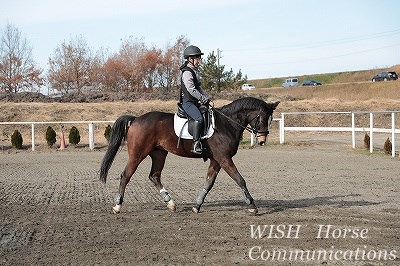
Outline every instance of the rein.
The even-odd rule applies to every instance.
[[[217,112],[226,118],[230,121],[238,125],[242,128],[253,134],[255,134],[258,138],[261,135],[268,135],[269,133],[269,131],[260,131],[256,128],[252,126],[244,126],[235,120],[230,117],[226,115],[222,112],[213,107],[212,106],[213,111],[215,111]],[[255,117],[250,120],[249,124],[256,119],[257,119],[260,117],[260,113],[258,113]],[[258,119],[256,122],[256,127],[258,123]],[[260,132],[260,135],[259,134]]]

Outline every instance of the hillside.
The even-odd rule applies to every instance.
[[[382,71],[394,71],[400,74],[400,65],[395,65],[389,68],[381,69],[364,70],[344,72],[330,73],[297,76],[300,84],[304,80],[308,79],[312,79],[317,80],[323,84],[351,83],[358,82],[363,82],[370,81],[373,76]],[[254,85],[258,88],[262,88],[281,87],[282,82],[289,77],[280,77],[278,78],[262,79],[252,80],[248,81]]]
[[[368,101],[395,100],[400,101],[400,80],[394,81],[372,83],[371,81],[361,82],[336,83],[328,84],[323,84],[322,86],[314,87],[313,86],[303,87],[302,86],[286,89],[282,87],[262,88],[258,88],[247,93],[251,95],[270,95],[270,97],[275,97],[281,100],[291,101],[308,100],[336,100],[341,102],[364,101]]]

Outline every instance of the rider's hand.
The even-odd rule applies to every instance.
[[[209,105],[210,99],[207,97],[205,97],[201,102],[202,105]]]

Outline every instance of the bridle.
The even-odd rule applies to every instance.
[[[258,128],[258,125],[260,121],[261,111],[261,109],[259,112],[255,117],[251,119],[249,123],[247,123],[251,126],[244,126],[235,120],[230,117],[226,115],[222,112],[218,110],[213,107],[211,107],[212,109],[220,114],[226,118],[230,121],[238,125],[242,128],[253,134],[257,137],[263,136],[267,136],[269,134],[269,130],[264,131],[260,131]],[[254,120],[256,120],[255,123],[254,127],[251,125]]]
[[[260,122],[261,111],[259,111],[259,112],[254,118],[250,120],[249,125],[256,119],[254,127],[253,126],[244,128],[249,131],[251,133],[256,135],[256,137],[265,136],[267,136],[269,134],[269,130],[263,131],[259,131],[259,129],[257,129]]]

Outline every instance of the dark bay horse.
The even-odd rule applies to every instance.
[[[216,178],[221,168],[237,183],[243,192],[248,211],[252,213],[257,213],[257,208],[242,176],[237,169],[232,159],[237,152],[241,136],[246,129],[256,134],[259,143],[263,145],[266,141],[272,119],[272,115],[279,102],[267,103],[262,100],[250,97],[246,97],[234,101],[220,108],[213,108],[215,119],[215,125],[214,134],[208,139],[202,141],[206,151],[200,156],[191,152],[192,140],[181,139],[179,147],[177,147],[178,139],[174,131],[174,114],[161,112],[150,112],[137,117],[126,115],[119,117],[113,125],[108,148],[102,162],[100,172],[100,180],[105,183],[108,172],[123,140],[127,141],[128,161],[120,179],[119,191],[115,199],[116,204],[113,208],[113,213],[119,213],[123,201],[125,189],[132,176],[141,162],[148,156],[152,158],[152,163],[149,178],[160,192],[161,197],[170,209],[175,210],[175,205],[168,192],[163,186],[160,179],[168,152],[184,157],[210,159],[205,183],[196,200],[196,204],[192,210],[197,213],[200,209],[208,192],[212,189]]]

